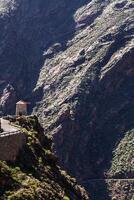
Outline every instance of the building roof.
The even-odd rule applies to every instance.
[[[21,100],[16,103],[17,105],[20,104],[25,105],[29,103],[26,102]]]

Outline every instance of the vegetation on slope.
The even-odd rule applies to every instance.
[[[5,199],[10,200],[21,200],[25,199],[32,200],[39,199],[54,200],[72,200],[70,199],[77,200],[82,199],[84,200],[89,199],[84,189],[76,184],[76,180],[72,178],[63,171],[57,166],[57,157],[53,154],[51,150],[52,146],[52,139],[46,136],[44,136],[42,127],[40,125],[36,117],[30,117],[26,118],[22,117],[15,121],[15,124],[20,127],[20,128],[25,134],[27,138],[27,142],[23,149],[19,154],[18,158],[14,163],[4,162],[0,161],[0,198],[1,200]]]
[[[117,147],[114,152],[113,158],[111,163],[112,163],[111,167],[108,174],[110,177],[121,178],[131,178],[131,180],[134,176],[134,161],[133,157],[134,153],[134,129],[133,129],[129,131],[125,134],[125,136],[121,141]]]

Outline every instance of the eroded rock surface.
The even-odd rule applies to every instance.
[[[62,165],[82,182],[92,178],[103,178],[112,167],[113,152],[122,140],[128,131],[133,129],[134,123],[134,57],[134,2],[131,0],[108,0],[102,1],[98,0],[66,1],[56,0],[48,2],[47,0],[32,1],[22,0],[24,1],[15,0],[15,6],[8,5],[7,13],[4,11],[0,19],[1,28],[0,45],[0,82],[0,91],[1,95],[9,82],[15,90],[17,99],[25,98],[31,101],[31,108],[40,118],[40,120],[44,126],[46,133],[54,135],[55,144],[55,150],[59,157]],[[131,168],[129,176],[133,178],[133,169]],[[127,175],[122,172],[123,177]]]

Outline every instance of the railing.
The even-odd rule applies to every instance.
[[[14,135],[20,133],[19,131],[13,131],[9,132],[4,132],[0,133],[0,137],[4,137]]]

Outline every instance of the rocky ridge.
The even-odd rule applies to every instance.
[[[16,119],[10,119],[11,122],[24,134],[26,138],[26,142],[21,149],[16,159],[9,162],[0,161],[0,199],[3,200],[16,200],[14,199],[20,200],[27,199],[32,200],[39,199],[43,200],[44,199],[51,200],[55,199],[56,200],[69,200],[73,199],[77,200],[81,199],[82,200],[87,200],[89,199],[88,195],[84,189],[76,183],[75,179],[70,177],[65,171],[61,170],[57,163],[57,158],[52,152],[52,142],[51,138],[44,136],[43,129],[38,122],[36,117],[32,116],[27,118],[23,117]]]

